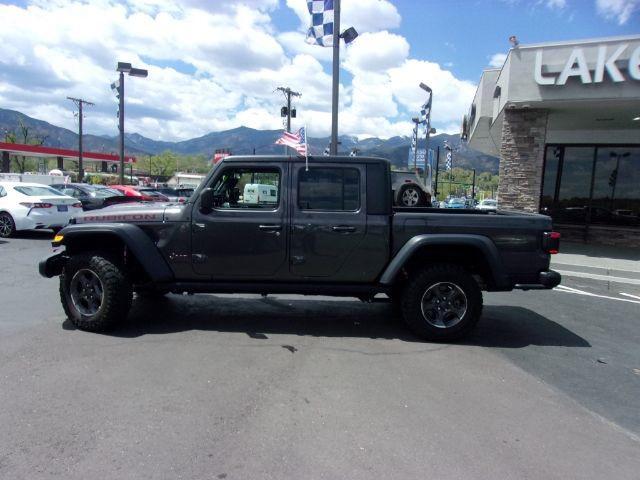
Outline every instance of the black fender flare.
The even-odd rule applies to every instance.
[[[425,247],[432,246],[468,246],[476,248],[482,252],[488,264],[495,286],[500,289],[505,288],[509,288],[511,284],[496,246],[488,237],[480,235],[468,234],[425,234],[415,236],[406,242],[391,261],[380,277],[380,283],[384,285],[392,285],[401,269],[416,251]]]
[[[119,238],[126,246],[148,275],[153,282],[171,282],[174,278],[173,272],[152,240],[138,225],[126,223],[92,223],[90,224],[73,224],[67,226],[58,233],[63,236],[62,241],[55,245],[68,245],[76,239],[102,235],[113,235]]]

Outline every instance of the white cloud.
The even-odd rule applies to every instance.
[[[492,55],[489,59],[489,66],[497,68],[501,68],[503,65],[507,57],[507,54],[503,53],[497,53]]]
[[[449,71],[442,69],[437,63],[412,59],[408,59],[400,67],[389,70],[390,84],[394,97],[410,112],[417,112],[418,108],[425,100],[426,93],[419,87],[419,83],[423,82],[430,86],[434,93],[432,109],[433,118],[437,121],[443,123],[460,121],[463,115],[467,111],[475,93],[476,85],[471,82],[458,79]]]
[[[399,66],[409,55],[409,45],[406,39],[400,35],[392,34],[386,31],[382,31],[374,33],[365,33],[361,35],[350,45],[346,48],[345,61],[345,67],[352,72],[364,71],[369,71],[376,72]]]
[[[620,25],[626,24],[632,16],[640,10],[640,0],[596,0],[596,5],[598,13],[609,20],[615,20]]]
[[[341,3],[341,24],[342,30],[352,26],[361,34],[367,32],[396,28],[400,25],[401,17],[395,6],[388,0],[360,0],[354,1],[352,0]],[[301,29],[305,31],[309,26],[310,19],[306,0],[286,0],[287,6],[294,10],[301,22]]]
[[[126,130],[157,139],[180,140],[242,125],[257,128],[280,129],[282,96],[273,90],[279,86],[288,86],[303,93],[295,102],[299,112],[294,126],[307,124],[311,136],[329,135],[331,120],[331,49],[311,46],[303,42],[308,15],[305,1],[286,0],[301,18],[300,31],[278,32],[271,18],[285,5],[277,0],[229,0],[213,9],[211,0],[32,0],[27,7],[0,4],[0,105],[76,130],[68,95],[85,98],[97,104],[86,111],[85,130],[90,133],[116,135],[116,103],[109,86],[116,78],[115,63],[123,60],[149,70],[149,78],[126,78]],[[361,137],[407,135],[411,130],[410,118],[424,101],[424,92],[416,86],[423,80],[435,89],[434,122],[442,125],[457,124],[473,97],[474,85],[456,78],[437,64],[408,58],[410,47],[405,37],[387,31],[400,25],[400,16],[389,0],[363,0],[343,3],[344,26],[354,25],[361,36],[342,53],[343,66],[349,74],[343,75],[340,90],[340,133]]]
[[[547,7],[551,9],[562,9],[566,7],[566,0],[545,0],[544,2]]]

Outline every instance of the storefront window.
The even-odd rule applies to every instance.
[[[553,213],[554,219],[562,223],[585,224],[589,202],[589,198],[594,155],[594,147],[565,147],[562,162],[562,169],[558,197]]]
[[[638,226],[640,222],[640,148],[616,148],[599,147],[597,155],[593,194],[591,223],[630,226]]]
[[[577,225],[600,225],[640,227],[640,147],[598,146],[547,146],[540,205],[541,213],[550,214],[558,224]]]
[[[541,213],[550,214],[554,204],[556,196],[556,189],[558,169],[562,153],[563,148],[559,146],[548,146],[546,149],[545,158],[545,162],[543,182],[543,188],[540,206]]]

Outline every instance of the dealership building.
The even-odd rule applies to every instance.
[[[470,147],[500,157],[498,200],[500,208],[512,208],[552,215],[555,227],[568,238],[596,243],[640,246],[640,35],[634,36],[514,46],[509,52],[502,68],[485,70],[482,75],[472,104],[464,122],[463,135]]]

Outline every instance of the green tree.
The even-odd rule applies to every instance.
[[[47,136],[42,136],[34,135],[29,126],[25,125],[21,118],[18,123],[17,131],[5,131],[5,142],[10,143],[20,143],[30,145],[43,145],[46,140]],[[24,174],[28,166],[32,167],[38,164],[36,162],[23,155],[13,155],[12,158],[16,165],[19,173]]]

